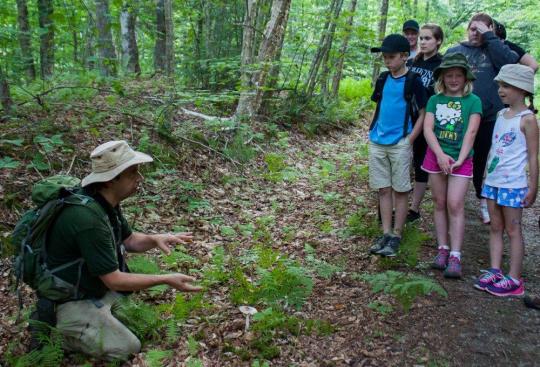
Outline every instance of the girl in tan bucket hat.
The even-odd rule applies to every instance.
[[[482,191],[482,196],[487,199],[489,214],[491,219],[490,238],[490,250],[491,264],[489,269],[483,270],[474,287],[496,296],[520,296],[524,294],[524,283],[521,277],[524,249],[521,226],[522,211],[524,207],[530,207],[536,199],[538,186],[538,147],[539,131],[532,99],[534,91],[534,73],[531,68],[518,64],[509,64],[503,66],[495,79],[499,85],[498,93],[501,99],[508,107],[499,111],[495,125],[487,165],[487,174]],[[505,229],[509,238],[510,246],[510,261],[509,272],[505,275],[502,270],[503,236]],[[525,103],[525,97],[530,97],[531,103],[528,108]],[[527,164],[529,168],[529,178],[526,171]]]

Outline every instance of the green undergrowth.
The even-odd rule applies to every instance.
[[[418,297],[433,294],[437,294],[443,297],[447,297],[447,292],[434,280],[421,275],[411,274],[390,270],[385,272],[374,274],[361,274],[358,278],[369,283],[374,293],[382,292],[393,296],[403,308],[405,312],[408,312],[414,302]],[[370,307],[382,313],[386,313],[391,312],[391,308],[384,307],[384,304],[374,304],[372,303]]]
[[[260,243],[247,250],[240,250],[240,256],[231,256],[230,251],[237,246],[234,242],[227,247],[219,246],[212,250],[208,261],[201,266],[198,260],[180,249],[167,256],[161,256],[159,263],[153,258],[143,255],[131,256],[129,263],[130,268],[143,272],[164,272],[180,270],[196,275],[205,289],[226,286],[231,304],[236,306],[249,305],[257,308],[260,312],[254,316],[252,331],[255,337],[242,347],[225,346],[225,350],[232,351],[241,358],[249,360],[255,358],[270,359],[279,355],[280,351],[278,340],[289,335],[328,335],[334,331],[334,326],[323,320],[313,320],[302,317],[294,316],[294,312],[302,309],[313,290],[314,278],[328,279],[343,269],[319,258],[315,248],[309,245],[305,245],[305,258],[303,262],[290,258],[284,253],[270,247],[271,239],[271,227],[276,222],[272,216],[258,218],[253,225],[249,227],[249,235]],[[214,308],[205,292],[193,295],[177,294],[173,303],[163,303],[155,306],[137,298],[125,301],[115,314],[145,343],[154,343],[161,339],[166,341],[165,345],[172,345],[183,334],[183,325],[187,319],[198,315],[203,317]],[[159,294],[150,290],[150,295]]]
[[[403,232],[399,251],[396,257],[385,258],[381,258],[379,263],[381,270],[392,269],[397,269],[403,267],[414,268],[418,266],[421,255],[421,247],[427,242],[431,240],[431,236],[422,231],[419,227],[413,224],[407,224],[405,227]]]

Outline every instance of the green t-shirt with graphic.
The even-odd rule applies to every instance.
[[[440,94],[435,95],[430,98],[425,111],[433,113],[434,117],[434,131],[443,152],[450,156],[455,160],[458,159],[464,137],[468,127],[470,116],[474,114],[482,114],[482,104],[479,97],[471,93],[464,97],[453,97]],[[472,148],[469,157],[473,155]]]

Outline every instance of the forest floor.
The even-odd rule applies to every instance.
[[[462,280],[445,280],[439,272],[428,268],[436,249],[432,239],[433,226],[429,190],[423,205],[423,218],[408,230],[410,239],[402,254],[392,261],[369,255],[367,251],[376,232],[376,198],[367,187],[367,154],[364,128],[354,127],[309,139],[297,132],[280,133],[271,153],[267,152],[241,168],[207,150],[198,150],[176,155],[176,163],[149,173],[138,195],[124,204],[126,216],[137,230],[156,232],[187,229],[194,233],[195,241],[181,250],[192,259],[185,264],[158,262],[162,270],[176,269],[191,273],[211,262],[217,247],[225,248],[226,272],[235,271],[249,262],[250,250],[268,246],[275,265],[283,256],[296,261],[314,278],[313,290],[298,309],[277,301],[285,314],[296,317],[302,326],[316,320],[317,332],[299,325],[299,332],[275,327],[262,342],[272,345],[271,351],[256,342],[265,329],[244,332],[244,318],[237,309],[243,298],[231,298],[240,285],[248,289],[261,273],[245,271],[246,277],[229,275],[220,281],[208,284],[200,307],[192,309],[188,317],[179,323],[180,331],[174,341],[163,331],[143,342],[143,351],[124,365],[129,366],[163,365],[174,366],[263,366],[266,359],[269,366],[537,366],[540,360],[540,312],[525,308],[521,299],[499,299],[472,288],[479,270],[489,266],[488,240],[489,227],[481,224],[476,213],[477,202],[471,190],[466,200],[466,230],[463,254],[464,276]],[[10,284],[10,259],[0,259],[0,365],[7,365],[25,350],[28,339],[23,324],[16,324],[17,302]],[[391,295],[373,292],[363,275],[381,273],[388,270],[424,276],[439,284],[449,295],[418,295],[408,311]],[[527,290],[540,292],[540,247],[538,221],[540,207],[538,203],[524,212],[523,228],[526,241],[524,276]],[[29,180],[38,179],[36,175],[0,169],[0,197],[5,203],[12,192],[27,198]],[[96,137],[73,134],[72,141],[79,156],[72,173],[82,177],[86,171],[86,152],[96,145]],[[137,297],[152,305],[172,303],[177,292],[166,290],[160,293],[143,292]],[[66,355],[63,365],[101,364],[76,355]],[[16,215],[3,204],[0,213],[2,224],[15,223]],[[24,288],[25,309],[29,308],[32,301],[29,290]],[[167,352],[151,362],[150,355],[157,349]],[[268,303],[254,300],[259,312],[268,307]],[[137,126],[123,132],[125,139],[130,139]]]

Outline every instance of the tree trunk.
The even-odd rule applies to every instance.
[[[335,33],[335,31],[339,17],[343,4],[343,0],[338,0],[332,16],[332,19],[330,24],[329,35],[327,38],[327,43],[326,47],[324,51],[324,57],[322,63],[322,72],[320,77],[321,93],[326,98],[328,95],[328,76],[330,72],[330,68],[329,61]]]
[[[53,76],[54,62],[54,26],[52,18],[54,9],[53,6],[53,0],[38,0],[39,25],[41,29],[40,42],[40,66],[42,79],[47,79]]]
[[[117,72],[117,62],[116,55],[112,39],[111,26],[111,18],[110,16],[108,0],[96,0],[96,24],[98,36],[97,48],[98,54],[98,63],[101,74],[105,76],[116,76]]]
[[[413,5],[413,18],[415,19],[417,18],[418,8],[418,0],[414,0]]]
[[[156,37],[156,41],[154,55],[154,66],[156,71],[160,72],[164,72],[169,76],[174,70],[173,33],[172,10],[172,0],[156,0],[156,28],[157,32]]]
[[[18,21],[19,31],[19,40],[21,49],[22,63],[24,69],[29,80],[34,80],[36,76],[31,44],[31,34],[29,20],[28,15],[27,0],[17,0]]]
[[[425,16],[426,22],[429,18],[430,6],[430,1],[428,0],[426,0],[425,11]]]
[[[93,17],[93,15],[89,9],[88,10],[87,28],[84,33],[85,43],[84,49],[82,55],[82,62],[85,67],[89,70],[95,69],[95,23]]]
[[[349,16],[346,22],[346,27],[343,42],[339,51],[338,58],[337,58],[335,74],[334,74],[332,82],[332,96],[336,97],[338,94],[340,81],[341,81],[345,57],[348,47],[348,45],[352,31],[353,21],[356,9],[357,0],[351,0],[349,11]]]
[[[328,54],[331,48],[336,25],[343,2],[343,0],[332,0],[328,14],[328,17],[325,23],[317,51],[311,65],[306,84],[306,92],[307,96],[312,96],[319,77],[319,70],[321,66],[327,64],[328,58]],[[322,74],[327,73],[325,69]],[[324,69],[327,66],[323,66]]]
[[[120,16],[120,21],[122,37],[122,63],[127,72],[139,74],[141,71],[139,61],[139,55],[135,31],[136,27],[138,1],[134,1],[130,2],[124,1]]]
[[[378,32],[378,36],[379,46],[381,44],[385,36],[387,19],[389,3],[389,0],[383,0],[381,3],[380,14],[381,14],[379,22]],[[373,72],[372,77],[372,85],[374,86],[377,78],[379,74],[380,70],[381,63],[380,62],[381,58],[376,58],[374,62]]]
[[[255,37],[256,33],[255,31],[258,2],[257,0],[246,0],[246,8],[243,26],[243,34],[241,56],[241,89],[244,90],[250,89],[250,83],[252,75],[254,55]]]
[[[241,91],[239,102],[235,114],[237,116],[247,116],[251,118],[256,116],[260,109],[262,104],[264,91],[267,86],[267,82],[268,76],[273,64],[279,61],[280,49],[285,32],[291,3],[291,0],[273,0],[270,19],[267,23],[264,33],[263,39],[259,48],[257,59],[258,68],[253,74],[251,80],[251,88],[246,90]]]
[[[2,107],[3,111],[3,115],[9,115],[11,111],[12,103],[11,97],[10,94],[9,85],[1,67],[0,68],[0,103]]]

